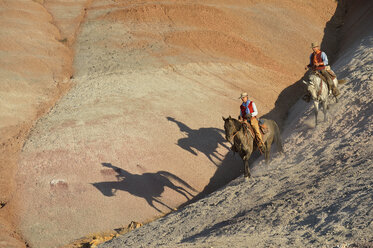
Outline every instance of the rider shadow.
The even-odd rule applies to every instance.
[[[185,133],[188,137],[179,139],[177,145],[197,156],[195,149],[203,153],[215,164],[217,168],[214,174],[210,179],[209,182],[201,192],[191,200],[181,205],[180,208],[200,199],[213,192],[224,185],[225,185],[234,179],[243,174],[243,167],[242,160],[237,154],[233,154],[227,145],[227,141],[223,137],[224,131],[217,128],[208,128],[192,129],[183,123],[171,117],[167,117],[168,120],[177,124],[181,132]],[[219,145],[230,151],[224,156],[218,153],[222,158],[218,158],[216,150]],[[215,162],[211,159],[215,158],[220,162]],[[254,158],[249,160],[250,161],[254,161]]]
[[[172,211],[174,209],[158,199],[167,187],[185,197],[187,201],[193,198],[195,196],[190,192],[198,192],[186,182],[180,178],[173,174],[165,171],[160,171],[153,173],[134,174],[115,166],[110,163],[102,163],[103,166],[112,169],[116,174],[117,181],[112,181],[93,183],[92,185],[98,189],[102,194],[108,197],[112,197],[115,196],[118,190],[125,191],[135,196],[140,197],[145,199],[149,205],[161,213],[164,213],[153,204],[156,203],[165,207]]]
[[[223,155],[216,151],[219,144],[225,148],[230,149],[224,144],[225,140],[222,135],[224,134],[223,130],[216,128],[208,128],[192,129],[183,123],[179,121],[172,117],[167,117],[167,120],[171,121],[177,124],[181,132],[183,132],[187,137],[178,140],[177,145],[184,149],[184,150],[188,151],[196,156],[198,155],[195,150],[197,150],[205,154],[208,159],[217,166],[219,165],[212,159],[215,159],[220,162],[223,160],[221,158]]]

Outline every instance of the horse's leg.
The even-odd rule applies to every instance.
[[[265,155],[265,161],[268,166],[270,159],[270,155],[271,145],[273,141],[273,139],[270,139],[266,141],[265,146],[266,144]]]
[[[243,161],[244,165],[244,176],[245,180],[248,180],[249,179],[251,175],[250,176],[250,171],[248,159],[244,159]]]
[[[246,181],[250,176],[249,160],[251,153],[246,150],[244,154],[244,156],[242,156],[244,168],[244,177]]]
[[[318,123],[317,119],[318,115],[319,104],[318,101],[314,101],[315,113],[315,125],[316,127]]]
[[[327,109],[328,103],[327,105],[327,100],[325,101],[323,101],[322,104],[324,116],[324,121],[327,121]]]
[[[336,77],[333,81],[333,87],[334,85],[333,94],[334,98],[335,96],[336,104],[338,101],[337,95],[338,97],[340,94],[340,92],[338,88],[338,81]]]
[[[244,165],[244,177],[247,181],[250,176],[249,159],[253,151],[253,146],[254,142],[250,135],[244,135],[243,138],[244,136],[242,151],[242,157]]]

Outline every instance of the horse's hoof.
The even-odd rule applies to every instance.
[[[244,176],[246,177],[244,177],[245,182],[248,182],[249,181],[249,177]]]

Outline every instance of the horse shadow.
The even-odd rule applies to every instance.
[[[92,185],[98,189],[104,196],[111,197],[115,196],[118,190],[125,191],[135,196],[140,197],[145,199],[149,205],[162,214],[164,212],[153,203],[156,203],[173,211],[173,209],[159,199],[166,188],[170,189],[185,197],[187,202],[195,196],[190,192],[197,192],[196,190],[183,180],[175,175],[166,171],[160,171],[153,173],[133,174],[110,163],[102,163],[102,166],[112,169],[116,174],[117,181],[112,181],[93,183]]]
[[[186,136],[185,138],[182,138],[177,141],[177,145],[180,147],[196,156],[198,155],[196,151],[197,150],[202,153],[214,164],[217,166],[219,165],[213,160],[215,159],[221,163],[223,155],[216,151],[219,145],[223,146],[224,148],[229,149],[225,144],[225,140],[223,137],[224,131],[220,129],[216,128],[205,128],[193,129],[189,127],[185,124],[179,121],[172,117],[167,117],[167,120],[175,123],[179,128]]]
[[[185,133],[186,137],[178,140],[177,145],[197,156],[196,150],[203,153],[216,165],[217,169],[210,179],[208,183],[201,192],[192,199],[180,206],[181,207],[185,206],[198,200],[213,192],[224,185],[225,185],[242,174],[243,174],[243,169],[242,159],[237,155],[232,152],[227,153],[225,156],[215,151],[219,144],[230,152],[230,148],[226,145],[227,141],[223,138],[224,132],[223,130],[216,128],[208,128],[192,129],[185,124],[171,117],[167,117],[168,120],[177,124],[181,132]],[[257,156],[255,158],[251,158],[248,162],[253,162]],[[216,158],[219,162],[214,162],[212,158]],[[219,154],[222,158],[218,157]]]

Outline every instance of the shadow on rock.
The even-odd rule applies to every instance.
[[[115,196],[118,190],[127,192],[135,196],[143,198],[147,201],[148,204],[159,212],[162,212],[154,203],[161,205],[173,211],[171,207],[159,200],[162,194],[167,187],[183,196],[188,200],[192,199],[194,196],[191,192],[195,192],[197,191],[185,181],[173,174],[165,171],[159,171],[155,173],[134,174],[115,166],[110,163],[102,163],[103,167],[111,168],[116,174],[117,181],[100,182],[91,184],[95,187],[104,195],[110,197]]]
[[[213,158],[220,162],[222,161],[222,154],[216,151],[219,144],[227,149],[229,148],[224,144],[225,140],[222,135],[224,134],[223,130],[216,128],[208,128],[192,129],[185,124],[179,121],[172,117],[167,117],[167,120],[171,121],[177,124],[181,132],[182,132],[187,136],[178,140],[177,145],[193,154],[197,156],[196,150],[206,155],[209,160],[217,166],[219,165],[213,160]]]
[[[307,91],[306,85],[301,81],[307,79],[309,73],[307,71],[302,78],[301,78],[293,84],[284,89],[279,95],[275,103],[275,107],[269,112],[262,116],[261,118],[271,119],[275,121],[279,126],[280,130],[284,130],[284,123],[288,115],[290,108],[298,101],[300,97],[304,95]]]

